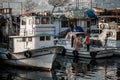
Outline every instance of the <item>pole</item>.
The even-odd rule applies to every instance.
[[[91,10],[92,8],[92,0],[91,0],[90,5],[91,3]]]

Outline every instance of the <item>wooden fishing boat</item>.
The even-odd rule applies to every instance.
[[[7,47],[5,47],[5,43],[2,42],[0,47],[0,59],[7,64],[21,67],[25,67],[38,68],[38,69],[50,71],[52,68],[53,63],[56,56],[56,53],[57,51],[60,52],[59,50],[63,48],[62,47],[56,46],[54,44],[54,39],[55,27],[53,23],[53,16],[51,15],[44,15],[29,13],[30,14],[25,14],[20,16],[20,26],[18,34],[14,35],[10,35],[8,36],[9,38],[7,43]],[[7,18],[11,18],[11,16],[10,16]],[[12,24],[12,21],[8,21],[11,22]],[[13,20],[11,19],[10,19],[8,20]],[[4,43],[4,47],[3,45]],[[10,33],[10,30],[9,31]]]

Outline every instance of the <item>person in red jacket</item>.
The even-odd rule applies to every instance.
[[[84,42],[85,43],[87,47],[87,51],[91,50],[90,49],[90,38],[89,34],[86,34]]]

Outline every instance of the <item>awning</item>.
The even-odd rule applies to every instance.
[[[75,32],[84,32],[83,28],[79,26],[74,27],[76,28],[71,28],[71,30],[73,33],[75,29]]]
[[[88,17],[98,19],[98,18],[94,12],[93,10],[87,8],[87,9],[84,10],[85,12],[88,16]]]

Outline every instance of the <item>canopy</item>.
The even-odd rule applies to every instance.
[[[87,9],[84,10],[84,12],[89,16],[87,17],[98,19],[98,18],[95,14],[93,10],[87,8]]]
[[[76,31],[80,32],[84,32],[83,28],[79,26],[77,26],[76,29]]]
[[[84,32],[83,28],[79,26],[75,26],[77,27],[71,28],[72,33],[73,32],[75,31],[76,32]]]

